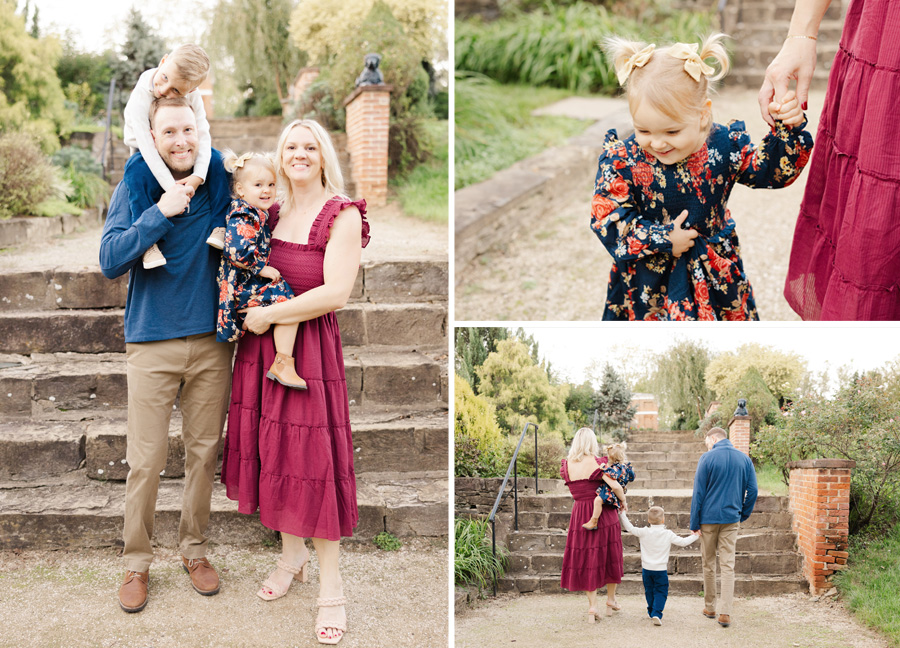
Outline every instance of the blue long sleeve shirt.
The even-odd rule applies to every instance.
[[[700,529],[700,524],[727,524],[745,521],[753,511],[758,493],[756,477],[752,462],[748,456],[736,449],[728,439],[722,439],[700,458],[695,476],[691,506],[690,529],[694,531]]]
[[[100,265],[104,275],[111,279],[130,271],[124,322],[126,343],[164,340],[215,331],[218,302],[217,274],[221,252],[205,243],[212,228],[223,223],[230,200],[229,184],[219,151],[213,150],[206,182],[200,186],[191,200],[188,212],[167,219],[156,205],[163,192],[140,154],[133,155],[126,165],[124,178],[113,193],[101,240]],[[154,243],[158,244],[167,261],[165,266],[144,270],[141,261],[143,253]]]

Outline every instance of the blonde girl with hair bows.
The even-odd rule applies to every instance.
[[[808,160],[813,141],[805,129],[806,119],[793,92],[769,108],[775,124],[758,147],[753,145],[742,121],[734,121],[725,126],[712,122],[710,84],[724,77],[730,68],[722,34],[712,34],[702,43],[678,43],[665,47],[613,38],[604,44],[626,94],[636,132],[621,141],[614,130],[609,132],[600,157],[593,196],[591,227],[613,258],[603,320],[759,320],[751,287],[740,258],[738,239],[726,202],[736,181],[754,188],[781,188],[796,180]]]
[[[249,307],[265,306],[289,300],[295,295],[277,269],[268,264],[272,234],[268,222],[268,210],[276,200],[276,168],[270,156],[254,153],[246,153],[240,156],[231,151],[224,151],[225,169],[232,174],[233,198],[227,220],[224,248],[217,279],[219,287],[219,309],[217,323],[217,340],[225,342],[237,341],[244,334],[243,313]],[[297,332],[297,324],[284,324],[274,326],[273,336],[276,352],[275,360],[267,372],[266,377],[292,389],[306,390],[307,383],[296,374],[294,359],[292,355]]]
[[[602,513],[602,506],[606,504],[622,511],[627,511],[626,498],[627,484],[635,479],[635,475],[631,463],[627,461],[625,450],[627,445],[623,442],[605,446],[609,465],[601,465],[603,483],[595,491],[597,495],[594,499],[592,515],[588,522],[582,525],[586,530],[597,530],[598,521]]]

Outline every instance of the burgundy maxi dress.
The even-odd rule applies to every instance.
[[[239,502],[239,511],[250,515],[258,509],[263,526],[297,536],[337,540],[352,533],[358,522],[358,516],[349,407],[340,334],[334,311],[299,325],[294,351],[296,371],[308,383],[308,391],[293,390],[264,377],[276,354],[271,328],[262,335],[244,334],[237,346],[221,475],[228,497]],[[344,207],[355,205],[363,215],[362,246],[367,245],[369,226],[365,218],[365,201],[352,202],[336,197],[329,200],[314,221],[306,245],[272,239],[269,264],[278,269],[297,296],[324,283],[323,266],[326,245],[334,219]],[[271,228],[277,223],[277,210],[272,208]]]
[[[791,307],[805,320],[900,320],[900,148],[897,137],[900,114],[900,3],[893,0],[852,0],[846,15],[840,46],[832,67],[801,209],[796,226],[784,294]]]
[[[562,461],[561,474],[574,500],[563,559],[561,575],[561,587],[570,591],[594,591],[610,583],[621,583],[624,573],[623,549],[617,508],[604,504],[597,529],[592,531],[585,530],[582,525],[591,519],[596,491],[603,482],[599,463],[608,462],[608,458],[595,458],[599,467],[586,479],[571,481],[568,474],[567,461]]]

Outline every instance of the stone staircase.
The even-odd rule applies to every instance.
[[[697,460],[705,449],[703,441],[690,432],[639,432],[628,441],[628,457],[635,467],[636,480],[628,489],[629,518],[635,526],[647,526],[647,509],[655,504],[666,510],[666,526],[680,535],[689,534],[691,491]],[[510,551],[510,565],[506,576],[498,582],[498,590],[516,592],[561,592],[559,581],[572,500],[562,480],[541,480],[542,493],[535,495],[533,490],[519,497],[519,530],[513,531],[511,516],[508,512],[502,517],[511,526],[504,540]],[[738,596],[763,595],[805,591],[805,585],[801,576],[801,558],[797,551],[787,497],[760,494],[752,515],[741,527],[736,549],[735,592]],[[696,595],[704,589],[699,541],[685,548],[673,546],[669,561],[670,593]],[[623,531],[625,577],[618,591],[628,594],[643,593],[639,539]]]
[[[123,320],[127,277],[112,282],[102,276],[97,265],[82,265],[69,259],[64,266],[14,268],[0,278],[0,549],[106,546],[120,544],[124,505],[126,397]],[[384,529],[398,536],[444,536],[448,533],[447,332],[447,257],[365,261],[349,303],[338,315],[343,337],[355,448],[360,522],[356,537],[365,541]],[[160,489],[155,538],[159,544],[176,544],[184,455],[177,402],[169,435],[169,458]],[[273,536],[254,519],[239,514],[219,483],[214,492],[210,533],[213,540],[230,543],[255,542]]]

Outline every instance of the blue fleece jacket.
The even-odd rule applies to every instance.
[[[690,518],[690,529],[694,531],[700,529],[700,524],[727,524],[745,521],[753,511],[758,492],[755,472],[752,462],[748,456],[735,448],[728,439],[722,439],[700,458],[695,475]]]
[[[100,262],[102,273],[110,279],[130,271],[128,293],[125,312],[125,340],[130,343],[164,340],[215,331],[218,303],[217,273],[221,252],[205,243],[210,230],[223,222],[230,202],[229,182],[219,152],[213,149],[207,180],[198,189],[191,201],[188,212],[167,219],[156,205],[163,192],[140,154],[136,153],[126,163],[124,179],[117,187],[112,197],[101,240]],[[155,242],[168,261],[166,265],[148,270],[142,267],[142,254]]]

